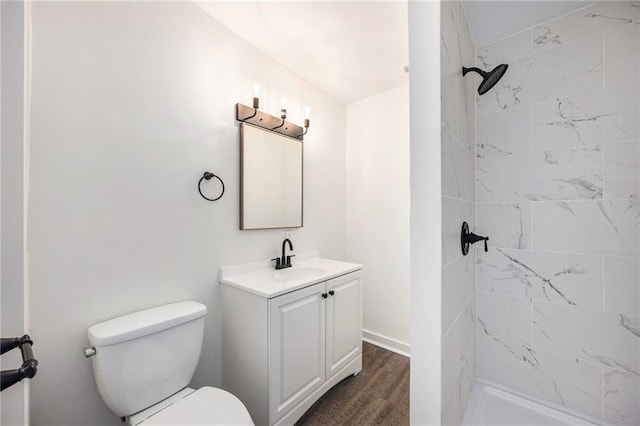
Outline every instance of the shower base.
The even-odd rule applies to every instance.
[[[466,426],[476,425],[497,426],[529,426],[534,425],[538,426],[567,425],[610,425],[605,422],[571,413],[564,408],[532,399],[490,382],[478,379],[471,394],[461,425]]]

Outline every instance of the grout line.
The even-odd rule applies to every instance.
[[[496,246],[495,249],[499,249],[504,251],[527,252],[534,254],[552,254],[572,256],[589,257],[608,257],[612,258],[633,259],[640,260],[640,255],[636,256],[622,255],[614,255],[599,253],[587,253],[573,252],[552,250],[538,249],[535,250],[529,249],[509,247],[500,247]]]
[[[601,280],[602,286],[602,311],[605,311],[605,285],[606,287],[605,279],[606,275],[605,270],[605,258],[603,255],[601,260],[602,270],[602,282]]]
[[[606,66],[605,59],[606,55],[605,53],[606,45],[605,47],[606,40],[604,35],[605,31],[603,29],[601,33],[602,45],[602,53],[601,51],[602,57],[602,89],[606,88]]]
[[[601,368],[609,368],[616,371],[626,371],[620,368],[610,367],[601,364],[600,362],[578,356],[574,354],[570,354],[558,352],[544,348],[539,347],[537,348],[533,345],[524,344],[524,343],[508,339],[500,338],[489,336],[483,334],[479,334],[475,337],[480,337],[485,338],[491,340],[497,340],[503,343],[509,344],[517,346],[524,346],[532,349],[537,352],[542,352],[556,356],[560,358],[563,358],[568,361],[575,360],[577,359],[582,362],[586,364],[590,364]]]
[[[606,193],[607,195],[607,183],[605,177],[606,168],[605,165],[605,148],[606,150],[605,144],[601,144],[600,147],[601,147],[600,151],[601,157],[601,166],[602,188],[602,198],[603,200],[607,200]]]
[[[605,392],[604,379],[604,365],[600,367],[601,388],[601,418],[605,419],[604,418],[605,416],[604,413],[605,408],[604,399]]]
[[[543,200],[535,200],[525,199],[515,200],[493,201],[476,201],[476,204],[485,205],[506,204],[529,203],[543,204],[544,203],[553,204],[562,202],[567,203],[571,203],[588,202],[592,203],[600,201],[636,201],[631,197],[624,197],[622,198],[609,198],[587,199],[565,199]]]
[[[534,311],[533,307],[534,303],[533,301],[533,297],[531,297],[530,300],[530,305],[531,321],[530,326],[531,324],[530,331],[530,338],[531,346],[533,347],[535,346],[534,337]]]

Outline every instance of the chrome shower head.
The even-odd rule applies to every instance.
[[[466,68],[468,67],[463,67],[463,76],[465,76],[468,72],[472,71],[477,73],[481,75],[483,79],[481,83],[478,88],[478,94],[482,95],[489,91],[502,77],[505,73],[508,67],[508,64],[500,64],[490,71],[486,72],[478,68],[474,67]]]

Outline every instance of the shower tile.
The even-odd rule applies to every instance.
[[[578,255],[517,250],[495,249],[488,252],[478,252],[477,285],[478,290],[515,296],[532,298],[533,300],[589,307],[598,309],[602,308],[602,293],[603,283],[602,258],[598,256]]]
[[[483,202],[517,201],[524,200],[561,200],[598,199],[602,198],[602,176],[603,172],[601,146],[588,146],[566,151],[548,151],[497,157],[481,158],[476,159],[477,200]]]
[[[465,308],[458,319],[443,337],[442,342],[442,400],[445,401],[449,394],[455,389],[460,387],[462,378],[461,373],[465,369],[469,358],[473,359],[475,352],[475,337],[474,302],[468,304]]]
[[[635,375],[624,371],[607,368],[604,369],[603,397],[604,419],[611,422],[621,425],[637,426],[640,422],[640,389],[640,376]]]
[[[528,183],[531,178],[527,169],[528,155],[512,155],[508,156],[481,158],[476,158],[476,196],[478,202],[493,202],[516,201],[525,198],[515,194],[523,192],[529,187]]]
[[[442,378],[442,399],[444,402],[454,388],[460,368],[461,356],[461,330],[460,323],[455,323],[442,338],[442,353],[441,364],[442,368],[441,372]]]
[[[470,356],[466,361],[460,372],[453,388],[447,398],[443,401],[442,414],[442,419],[441,424],[448,426],[459,425],[464,414],[464,410],[469,399],[476,377],[475,358]]]
[[[613,312],[634,315],[640,315],[640,259],[627,257],[604,257],[604,310]]]
[[[510,108],[533,101],[541,101],[570,93],[574,90],[588,91],[602,88],[603,81],[602,34],[574,42],[558,48],[536,54],[511,62],[507,71],[502,79],[486,95],[477,97],[477,113],[482,114]]]
[[[509,110],[478,116],[476,120],[476,157],[481,158],[509,155],[531,152],[531,119],[530,108],[527,104],[526,106],[515,108]]]
[[[474,78],[462,77],[460,70],[460,99],[458,107],[459,140],[472,154],[475,150],[475,123],[476,119],[475,115],[476,95],[478,84]],[[465,29],[462,35],[463,44],[462,45],[462,59],[464,64],[473,64],[475,59],[475,54],[473,44],[470,33],[466,29],[466,24],[462,24]]]
[[[459,74],[448,69],[444,59],[441,59],[441,117],[442,123],[456,138],[458,133],[458,119],[457,115],[458,107],[457,103],[458,99],[458,84]]]
[[[478,334],[477,341],[478,349],[477,354],[478,376],[536,397],[550,401],[595,417],[600,417],[602,402],[602,378],[601,367],[593,363],[574,358],[553,354],[527,346],[503,341]]]
[[[640,79],[640,25],[624,25],[624,26],[605,32],[604,37],[605,48],[604,49],[605,87],[613,86],[620,83],[636,80]]]
[[[637,172],[640,168],[640,140],[610,144],[604,146],[604,198],[608,199],[631,198],[638,198],[640,195],[640,173]]]
[[[475,290],[475,266],[476,254],[474,250],[471,250],[468,256],[462,256],[457,259],[443,268],[442,273],[442,334],[444,335],[469,302],[469,301]],[[473,322],[471,328],[474,329]]]
[[[638,138],[638,82],[631,82],[603,90],[589,91],[585,90],[562,96],[557,96],[543,102],[535,102],[532,107],[533,133],[533,150],[561,149]]]
[[[585,360],[632,373],[640,376],[640,317],[588,309],[579,307],[538,302],[533,303],[533,340],[535,348]]]
[[[459,141],[468,151],[473,153],[475,149],[475,93],[476,87],[474,83],[471,79],[465,79],[460,82],[461,86],[459,89],[458,112]]]
[[[470,168],[469,157],[472,157],[470,152],[458,142],[446,128],[442,127],[441,140],[442,147],[441,156],[442,195],[467,200],[471,200],[471,193],[475,188],[470,186],[469,173],[473,173],[473,169]]]
[[[531,248],[531,240],[530,236],[531,224],[531,203],[479,203],[477,206],[477,233],[485,236],[489,236],[488,246],[492,249],[497,248],[504,248],[527,249]]]
[[[453,426],[460,425],[462,418],[464,414],[464,408],[461,403],[460,399],[456,393],[452,392],[448,399],[443,402],[442,409],[441,420],[440,424],[444,426]]]
[[[499,64],[512,62],[514,60],[531,54],[531,30],[526,30],[493,43],[487,46],[478,48],[476,55],[476,66],[483,69],[488,70],[492,69]]]
[[[462,312],[458,321],[461,321],[461,342],[462,354],[466,357],[472,356],[475,352],[477,305],[475,291],[470,299],[468,304]]]
[[[474,203],[470,202],[448,197],[442,197],[442,266],[446,265],[462,256],[460,241],[460,235],[462,222],[465,221],[469,223],[472,230],[474,229],[475,222],[476,224]]]
[[[458,2],[451,1],[441,3],[441,51],[443,55],[443,63],[447,66],[449,70],[454,71],[461,75],[462,61],[462,56],[460,36],[460,28],[458,24],[458,16],[460,11]]]
[[[517,195],[525,199],[540,200],[601,199],[603,192],[603,185],[602,181],[603,171],[601,146],[595,146],[576,148],[570,151],[546,151],[539,153],[535,153],[528,157],[529,163],[524,166],[528,168],[530,181],[525,191]]]
[[[533,204],[533,232],[534,248],[538,250],[558,251],[574,253],[595,254],[625,256],[639,256],[638,226],[640,225],[640,205],[637,200],[628,200],[614,200],[542,202]],[[480,219],[479,209],[479,224],[483,223]]]
[[[584,9],[575,13],[550,21],[533,28],[533,48],[534,52],[547,49],[598,33],[610,28],[637,22],[636,8],[629,2],[603,2]]]
[[[514,343],[532,345],[531,325],[532,321],[531,299],[497,294],[479,291],[476,293],[477,307],[477,333],[483,335]]]
[[[467,157],[468,163],[468,174],[467,178],[468,178],[467,184],[469,189],[469,200],[475,203],[476,199],[476,162],[475,164],[476,159],[472,150]]]

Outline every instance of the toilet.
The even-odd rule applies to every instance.
[[[92,360],[94,374],[99,392],[107,406],[130,425],[253,425],[250,414],[240,400],[229,392],[213,387],[203,387],[197,390],[187,387],[193,376],[200,357],[204,333],[204,317],[207,312],[206,305],[192,301],[185,301],[161,306],[137,312],[94,325],[88,329],[88,339],[92,347],[84,351]]]

